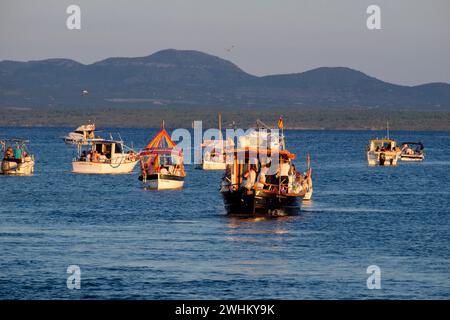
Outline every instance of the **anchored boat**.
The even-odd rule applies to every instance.
[[[367,146],[367,158],[369,166],[396,166],[400,155],[401,150],[397,145],[396,141],[389,138],[389,123],[388,121],[386,129],[387,133],[386,138],[380,139],[373,139],[369,140],[369,144]]]
[[[178,149],[163,126],[163,127],[147,146],[139,154],[141,170],[141,174],[139,178],[143,183],[145,189],[152,189],[156,190],[169,189],[179,189],[183,187],[185,175],[182,150]]]
[[[388,138],[383,139],[374,139],[370,140],[367,149],[367,158],[369,166],[378,166],[376,165],[385,166],[396,166],[400,155],[400,148],[397,146],[396,141]]]
[[[239,147],[232,150],[233,160],[228,166],[222,179],[221,192],[227,214],[234,215],[269,216],[273,217],[299,214],[301,207],[301,201],[309,191],[309,199],[312,195],[311,168],[309,168],[306,177],[296,170],[293,162],[295,155],[284,148],[284,139],[281,135],[282,144],[278,134],[273,135],[259,128],[249,135],[240,139]],[[256,136],[256,143],[251,142]]]
[[[400,159],[403,161],[423,161],[424,159],[424,147],[422,143],[420,142],[403,142],[401,151],[400,155]]]
[[[34,172],[34,163],[35,165],[34,156],[28,150],[27,145],[29,142],[28,140],[16,139],[0,139],[0,144],[2,148],[3,154],[0,173],[4,175],[32,175]]]
[[[132,172],[139,160],[137,155],[133,149],[128,147],[120,140],[92,139],[94,140],[85,140],[81,141],[77,144],[78,148],[77,157],[73,159],[72,166],[74,173],[91,174],[123,174]]]
[[[199,167],[204,170],[225,170],[226,166],[227,152],[234,147],[234,142],[230,139],[228,140],[204,140],[201,146],[202,161]]]
[[[88,144],[88,140],[96,139],[95,138],[95,130],[96,128],[95,123],[88,123],[90,124],[86,124],[82,125],[75,129],[75,131],[71,132],[64,137],[63,138],[64,142],[68,144]]]

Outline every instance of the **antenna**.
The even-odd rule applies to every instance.
[[[218,127],[221,140],[222,140],[222,116],[220,112],[218,114]]]
[[[165,129],[165,120],[162,120],[161,128],[164,129]]]
[[[387,139],[389,139],[389,121],[387,121]]]

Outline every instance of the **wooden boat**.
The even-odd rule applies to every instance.
[[[178,149],[163,126],[163,127],[146,147],[139,155],[141,170],[141,174],[139,178],[143,183],[145,189],[161,190],[168,189],[179,189],[183,187],[185,175],[182,150]]]
[[[78,143],[78,155],[72,162],[72,170],[74,173],[89,174],[124,174],[132,172],[139,160],[138,156],[132,149],[128,147],[120,140],[92,139],[94,140],[83,140]]]
[[[0,139],[0,144],[2,148],[3,154],[2,160],[0,168],[0,173],[4,175],[32,175],[34,172],[34,164],[35,166],[34,156],[28,150],[27,145],[29,142],[28,140],[16,139]]]
[[[284,148],[284,137],[281,144],[262,141],[267,138],[270,140],[274,138],[262,131],[257,144],[249,145],[247,139],[243,139],[244,144],[232,150],[233,162],[229,164],[222,179],[221,192],[227,214],[234,215],[267,216],[274,217],[299,214],[301,209],[301,201],[309,190],[309,200],[312,195],[312,183],[310,190],[304,187],[305,178],[311,180],[312,169],[308,169],[308,176],[304,177],[298,173],[294,172],[293,162],[295,155]],[[289,167],[289,175],[275,174],[276,168]],[[254,184],[249,178],[252,174],[258,176]],[[272,148],[278,144],[280,148]]]
[[[401,151],[400,155],[400,159],[403,161],[423,161],[424,159],[424,147],[422,143],[420,142],[403,142]]]
[[[95,123],[89,123],[80,126],[73,131],[68,134],[64,137],[63,136],[63,141],[68,144],[88,144],[88,140],[96,139],[95,138],[95,132],[96,128]]]

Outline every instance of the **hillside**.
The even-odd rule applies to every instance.
[[[109,58],[89,65],[85,65],[69,59],[52,59],[26,62],[4,61],[0,62],[0,106],[17,107],[126,106],[173,105],[191,106],[250,107],[258,106],[279,107],[307,106],[314,107],[409,108],[420,110],[450,110],[450,85],[443,83],[433,83],[416,86],[403,86],[385,82],[358,71],[342,67],[328,68],[319,68],[301,73],[274,75],[259,77],[247,73],[234,64],[218,57],[196,51],[166,49],[145,57],[129,58]],[[88,94],[82,95],[83,90],[88,90]]]

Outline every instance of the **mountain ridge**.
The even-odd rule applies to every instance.
[[[71,59],[57,58],[23,62],[8,60],[0,61],[0,106],[100,106],[117,105],[118,101],[123,105],[140,103],[175,105],[232,106],[252,107],[261,106],[357,107],[368,108],[399,108],[404,107],[423,110],[436,109],[450,110],[450,84],[437,82],[408,86],[389,83],[348,67],[321,67],[296,73],[256,76],[246,72],[233,62],[195,50],[165,49],[146,56],[138,57],[111,57],[89,64],[83,64]],[[81,95],[82,90],[88,90],[89,95]]]

